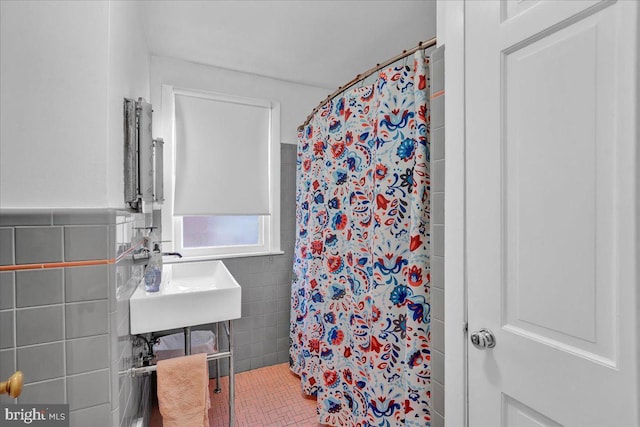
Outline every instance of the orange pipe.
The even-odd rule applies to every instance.
[[[27,264],[0,266],[0,272],[7,271],[29,270],[38,269],[60,268],[85,266],[104,265],[113,264],[117,261],[113,259],[105,259],[93,260],[79,261],[57,262],[47,263]]]
[[[443,95],[444,95],[445,91],[443,90],[436,92],[431,95],[430,99],[432,100],[437,98]]]
[[[126,251],[121,254],[116,258],[78,261],[55,262],[47,263],[25,264],[0,266],[0,272],[9,271],[29,270],[40,269],[74,267],[89,266],[114,264],[143,245],[143,241],[140,241]]]

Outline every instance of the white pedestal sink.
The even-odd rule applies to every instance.
[[[143,280],[130,299],[130,322],[131,334],[139,334],[237,319],[241,317],[241,288],[221,261],[205,261],[201,262],[186,262],[164,265],[159,292],[145,292]]]

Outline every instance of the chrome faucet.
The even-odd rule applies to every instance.
[[[147,261],[150,257],[150,253],[149,249],[145,247],[141,247],[133,252],[132,257],[133,261],[138,261],[142,260]]]

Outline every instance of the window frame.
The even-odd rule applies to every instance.
[[[191,89],[169,85],[162,85],[162,115],[163,133],[168,136],[165,139],[165,168],[163,175],[165,186],[165,200],[162,215],[162,240],[173,250],[181,253],[183,258],[170,261],[175,262],[280,254],[284,253],[280,249],[280,104],[274,101],[233,95],[210,91]],[[175,95],[200,97],[217,101],[265,107],[269,109],[269,157],[268,161],[269,177],[269,201],[270,215],[260,216],[260,245],[243,245],[187,248],[183,247],[183,225],[182,216],[173,216],[173,206],[175,191],[176,150],[175,121]]]

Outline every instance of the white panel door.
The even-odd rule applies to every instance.
[[[469,1],[465,3],[467,269],[469,336],[484,327],[494,333],[496,347],[482,349],[468,343],[469,423],[470,427],[527,426],[640,426],[638,335],[637,232],[638,223],[637,62],[638,1]]]

